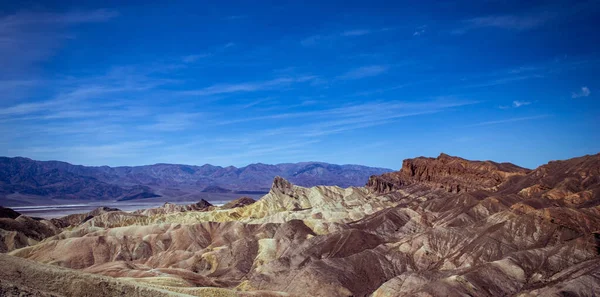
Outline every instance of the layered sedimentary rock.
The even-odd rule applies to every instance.
[[[34,244],[48,237],[56,234],[60,232],[59,228],[49,221],[41,219],[27,217],[9,208],[0,207],[0,253],[8,252],[9,251]]]
[[[108,287],[113,286],[113,281],[149,290],[157,289],[197,296],[445,296],[592,296],[600,290],[600,154],[550,163],[532,171],[509,164],[473,161],[447,156],[406,160],[400,172],[371,178],[365,188],[314,187],[302,188],[282,178],[275,178],[268,194],[254,203],[233,208],[174,209],[170,211],[128,213],[117,211],[104,212],[30,246],[13,251],[0,259],[36,271],[58,266],[82,272],[81,287],[92,286],[95,275],[110,277]],[[30,288],[14,271],[0,275],[9,285],[0,284],[12,290],[38,290],[46,294],[69,295],[62,289],[38,284]],[[43,263],[38,268],[31,263]]]
[[[59,218],[55,218],[50,220],[51,223],[60,228],[70,227],[73,226],[77,226],[95,217],[105,213],[112,212],[121,211],[117,208],[103,207],[99,207],[89,212],[81,214],[73,214],[69,215]]]
[[[225,204],[220,208],[224,209],[228,209],[246,206],[252,204],[256,202],[257,201],[253,199],[248,197],[240,197],[240,198],[233,200]]]
[[[132,212],[135,214],[140,214],[148,216],[152,216],[170,213],[186,212],[191,211],[206,211],[214,208],[211,203],[203,199],[198,202],[193,204],[187,205],[179,205],[167,202],[163,206],[156,208],[145,209],[139,210]]]
[[[509,163],[498,163],[490,161],[470,161],[460,158],[447,155],[442,153],[436,158],[428,158],[422,157],[404,160],[401,171],[383,174],[379,176],[372,176],[369,180],[367,186],[377,193],[387,193],[415,183],[428,185],[434,188],[441,188],[453,193],[466,192],[478,190],[483,190],[494,191],[512,177],[525,175],[529,170],[517,166]]]

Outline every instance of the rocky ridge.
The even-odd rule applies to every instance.
[[[139,214],[147,216],[154,216],[164,214],[181,212],[196,211],[206,211],[214,209],[213,205],[209,202],[203,199],[198,202],[193,204],[187,205],[179,205],[167,202],[162,206],[158,208],[154,208],[138,210],[133,212],[133,214]]]
[[[249,197],[240,197],[240,198],[233,200],[225,204],[220,208],[224,209],[228,209],[246,206],[252,204],[256,202],[257,201]]]
[[[387,193],[415,183],[428,185],[434,188],[441,188],[453,193],[466,192],[480,190],[495,191],[512,177],[517,176],[525,176],[530,170],[508,163],[498,163],[490,161],[471,161],[464,159],[447,155],[442,153],[436,158],[430,158],[422,157],[404,160],[403,165],[400,171],[371,176],[366,186],[378,193]]]

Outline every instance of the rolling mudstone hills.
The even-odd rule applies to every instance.
[[[12,158],[0,157],[0,205],[45,205],[57,198],[63,201],[123,201],[145,199],[156,199],[172,201],[195,201],[222,196],[230,199],[244,195],[258,197],[267,194],[274,176],[281,176],[300,186],[335,185],[343,187],[362,186],[369,176],[392,171],[391,169],[377,168],[355,165],[337,165],[317,162],[289,163],[270,165],[258,163],[239,168],[231,166],[223,167],[206,164],[202,166],[167,164],[127,167],[110,167],[106,166],[96,167],[76,165],[57,161],[36,161],[26,158],[18,157]]]
[[[166,204],[162,207],[129,213],[109,208],[100,208],[90,213],[49,220],[30,218],[5,208],[0,209],[0,247],[5,254],[0,254],[0,296],[352,296],[597,296],[600,291],[600,154],[547,163],[532,171],[511,164],[468,160],[443,154],[436,158],[405,159],[401,171],[371,176],[366,186],[342,188],[334,186],[299,187],[280,177],[275,178],[268,193],[256,202],[245,197],[224,207],[215,207],[205,200],[189,206]]]

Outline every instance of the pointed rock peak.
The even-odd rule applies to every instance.
[[[278,176],[276,178],[275,176],[271,189],[271,191],[276,190],[284,191],[285,192],[287,190],[291,190],[293,187],[293,185],[288,181],[282,177]]]
[[[7,208],[0,206],[0,218],[5,218],[14,219],[18,218],[21,214],[13,210],[14,209]]]
[[[200,207],[201,208],[207,208],[214,205],[211,204],[211,203],[204,199],[201,199],[197,204],[196,202],[196,206]]]
[[[438,159],[446,159],[453,158],[453,157],[449,155],[442,152],[437,158]]]

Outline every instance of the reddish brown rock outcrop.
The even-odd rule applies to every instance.
[[[442,153],[436,158],[430,158],[422,157],[404,160],[400,171],[388,173],[378,176],[371,176],[367,184],[368,187],[377,193],[387,193],[415,183],[424,184],[436,188],[440,188],[452,193],[469,192],[479,190],[494,191],[509,179],[514,176],[525,175],[530,170],[508,163],[498,163],[490,161],[471,161],[457,157],[453,157]]]
[[[534,170],[522,178],[513,180],[505,185],[500,191],[504,193],[517,193],[523,197],[533,201],[550,201],[555,205],[575,207],[592,207],[600,204],[600,154],[595,154],[571,159],[563,161],[553,161]]]
[[[228,209],[246,206],[246,205],[250,205],[256,202],[257,201],[253,199],[248,197],[241,197],[239,198],[234,200],[227,203],[220,207],[222,209]]]

